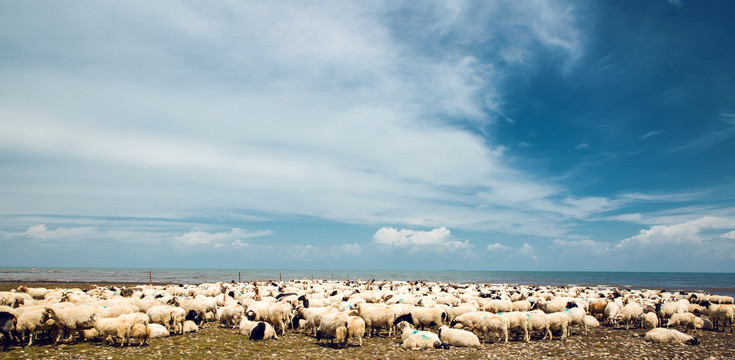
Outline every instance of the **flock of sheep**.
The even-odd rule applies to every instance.
[[[646,290],[620,290],[611,288],[530,286],[383,281],[322,281],[296,280],[285,282],[207,283],[198,285],[142,286],[123,288],[95,287],[91,290],[31,288],[23,286],[11,292],[0,292],[0,333],[4,339],[3,351],[12,343],[30,347],[41,336],[54,342],[101,341],[122,346],[134,344],[144,345],[149,339],[197,331],[203,322],[216,322],[222,327],[235,329],[249,340],[277,339],[288,331],[301,332],[320,341],[325,339],[342,348],[351,342],[362,347],[363,339],[382,335],[400,337],[403,348],[424,349],[454,346],[480,346],[482,342],[541,339],[565,339],[574,333],[587,333],[588,327],[602,326],[651,328],[643,338],[650,342],[700,344],[695,337],[670,328],[676,327],[695,334],[698,329],[733,331],[734,307],[732,297],[705,294]]]

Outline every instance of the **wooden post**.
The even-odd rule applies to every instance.
[[[279,281],[283,282],[282,281],[282,275],[283,274],[279,273]]]
[[[242,273],[238,272],[238,282],[241,283],[241,274]]]
[[[149,285],[152,285],[152,274],[150,270],[149,273]]]

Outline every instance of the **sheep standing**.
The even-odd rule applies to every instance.
[[[612,302],[608,302],[604,310],[604,317],[609,325],[612,326],[616,324],[618,317],[618,316],[620,309],[617,303],[610,301]]]
[[[384,327],[388,329],[388,337],[392,336],[394,328],[394,323],[396,319],[396,313],[391,307],[383,305],[377,305],[357,304],[356,308],[358,315],[365,321],[368,337],[372,337],[373,335],[378,333],[380,329]]]
[[[4,339],[3,346],[3,351],[5,351],[12,340],[16,331],[17,319],[15,315],[9,312],[0,312],[0,334],[2,334]]]
[[[465,330],[459,329],[453,329],[448,327],[446,325],[439,327],[439,337],[442,343],[450,346],[467,347],[471,347],[480,346],[480,342],[478,337],[471,332]]]
[[[680,326],[693,329],[693,330],[696,335],[696,329],[704,326],[703,320],[691,313],[685,312],[687,313],[676,313],[671,316],[667,323],[666,327],[669,328],[673,326]]]
[[[146,324],[137,323],[132,326],[128,335],[128,342],[129,344],[131,339],[137,340],[140,347],[146,344],[148,339],[151,335],[151,328]]]
[[[648,329],[652,329],[658,327],[659,322],[658,321],[658,317],[656,313],[652,312],[648,312],[644,314],[643,313],[641,320],[644,328]]]
[[[330,313],[323,316],[316,334],[317,341],[320,341],[322,337],[327,338],[331,341],[334,340],[339,346],[343,348],[346,346],[348,337],[348,328],[350,320],[346,314],[342,313]]]
[[[270,322],[276,330],[281,336],[285,335],[286,328],[288,327],[291,321],[292,316],[291,311],[292,311],[291,304],[287,302],[282,302],[273,305],[269,307],[267,316],[268,322]]]
[[[517,332],[523,335],[523,341],[530,341],[529,328],[529,319],[528,314],[524,313],[516,312],[510,312],[508,313],[503,313],[497,314],[506,317],[509,321],[509,332]]]
[[[24,312],[18,316],[16,330],[20,341],[25,346],[24,338],[27,332],[29,339],[27,346],[31,346],[36,338],[36,333],[39,332],[52,330],[56,328],[54,321],[46,318],[42,307],[38,309]]]
[[[362,340],[365,334],[366,326],[365,322],[361,317],[357,316],[349,316],[349,322],[347,327],[348,333],[348,338],[357,340],[360,347],[362,347]]]
[[[644,340],[656,343],[686,344],[693,345],[699,345],[700,343],[698,339],[690,335],[684,334],[676,330],[661,328],[658,328],[651,330],[644,335]]]
[[[481,333],[485,340],[489,340],[491,335],[496,335],[498,339],[504,339],[506,344],[508,341],[508,335],[510,322],[508,318],[500,315],[489,314],[472,323],[472,330],[477,333]]]
[[[58,309],[54,310],[53,308],[47,307],[44,311],[44,321],[51,319],[55,322],[58,334],[55,344],[57,344],[67,337],[67,335],[71,335],[73,343],[77,342],[72,332],[77,332],[79,337],[83,339],[83,330],[93,328],[96,318],[97,320],[96,308],[92,307],[79,307]]]
[[[554,332],[560,332],[561,335],[560,340],[565,340],[568,335],[571,318],[565,314],[561,312],[557,312],[546,315],[549,320],[550,340],[553,340],[551,336]]]

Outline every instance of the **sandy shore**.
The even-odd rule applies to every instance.
[[[565,341],[533,339],[529,342],[513,341],[507,343],[483,343],[480,348],[455,348],[440,350],[414,351],[401,349],[399,340],[383,336],[365,339],[362,348],[351,342],[346,349],[333,348],[324,341],[320,343],[313,338],[300,333],[290,332],[276,340],[253,342],[238,334],[235,330],[222,328],[213,323],[207,323],[196,333],[149,340],[149,345],[142,347],[115,347],[96,342],[52,346],[48,340],[41,341],[39,345],[24,349],[16,346],[0,354],[0,358],[15,359],[167,359],[174,358],[209,359],[213,357],[233,359],[322,359],[326,358],[345,359],[548,359],[556,358],[581,359],[735,359],[735,334],[700,330],[696,335],[702,344],[698,346],[647,343],[640,336],[647,330],[614,328],[605,326],[590,329],[588,334],[574,334]],[[92,284],[67,283],[64,288],[90,288]],[[0,285],[0,291],[15,288],[18,284],[5,283]],[[45,285],[36,283],[27,285],[35,287]],[[58,285],[45,284],[49,287],[63,287]]]

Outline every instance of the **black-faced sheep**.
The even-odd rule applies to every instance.
[[[15,315],[11,313],[7,312],[0,312],[0,334],[2,334],[4,339],[3,346],[3,351],[5,351],[10,343],[14,339],[14,335],[16,331],[17,319]]]

